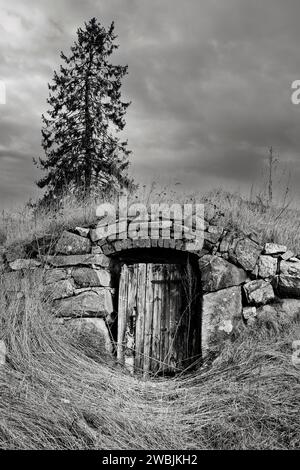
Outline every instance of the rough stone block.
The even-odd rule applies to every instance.
[[[225,260],[217,256],[208,255],[203,257],[199,260],[199,266],[201,273],[201,280],[203,292],[212,292],[229,287],[241,285],[243,283],[247,280],[247,275],[245,271],[237,267]]]
[[[103,348],[104,352],[111,354],[113,351],[113,347],[108,328],[103,318],[75,318],[73,319],[65,320],[64,325],[66,327],[76,334],[83,335],[88,338],[94,348],[98,350]]]
[[[106,255],[109,255],[114,253],[116,251],[113,245],[113,243],[107,243],[102,246],[103,253]]]
[[[151,247],[156,248],[158,247],[158,239],[151,239]]]
[[[91,251],[92,254],[102,254],[103,252],[101,247],[99,246],[92,246]]]
[[[177,240],[175,240],[175,249],[178,250],[182,250],[184,242],[183,244],[183,240],[179,239]]]
[[[267,255],[261,255],[258,260],[258,276],[264,278],[270,278],[274,277],[277,273],[277,269],[278,261],[277,259]]]
[[[53,283],[66,279],[68,276],[67,270],[62,268],[56,268],[52,269],[49,269],[45,270],[44,277],[44,282],[45,284],[49,284]]]
[[[88,228],[80,227],[76,227],[75,229],[76,233],[82,237],[88,238],[90,231],[90,229]]]
[[[95,317],[105,317],[113,312],[113,308],[112,295],[110,290],[106,288],[98,288],[91,291],[81,293],[81,294],[69,298],[54,302],[55,314],[60,317],[86,317],[90,316]]]
[[[288,251],[280,255],[280,259],[284,260],[282,261],[286,261],[290,260],[290,259],[295,257],[295,253],[289,250]]]
[[[169,241],[169,248],[171,249],[175,249],[175,241],[176,240],[172,239],[170,240]],[[152,244],[151,246],[153,246]]]
[[[64,231],[56,245],[55,252],[59,254],[66,255],[78,255],[90,253],[91,249],[91,243],[89,239],[69,232],[68,231]]]
[[[273,255],[285,253],[287,251],[287,247],[284,245],[277,244],[273,243],[267,243],[265,244],[264,253],[268,255]]]
[[[38,260],[32,259],[18,259],[14,261],[9,263],[10,268],[15,271],[20,270],[35,269],[40,266],[41,266],[41,264]]]
[[[204,232],[204,240],[210,242],[208,243],[213,244],[217,243],[220,237],[220,235],[221,234],[217,233]]]
[[[169,247],[170,249],[170,239],[165,239],[164,238],[163,243],[164,248],[168,249]]]
[[[254,242],[248,238],[245,238],[238,241],[234,250],[234,255],[230,254],[230,258],[234,261],[236,260],[240,266],[244,268],[247,271],[251,271],[255,268],[259,255],[261,254],[262,248]]]
[[[83,267],[81,268],[76,268],[72,269],[72,276],[77,286],[84,288],[87,287],[109,287],[111,282],[111,275],[107,270],[103,269],[95,269]]]
[[[119,240],[115,241],[114,245],[116,250],[116,251],[120,251],[125,250],[128,248],[128,243],[127,239],[123,240]]]
[[[255,321],[257,314],[257,310],[255,306],[248,306],[243,308],[243,317],[247,322],[247,324]]]
[[[202,350],[204,355],[220,345],[234,330],[237,324],[241,320],[242,310],[242,302],[241,287],[230,287],[230,288],[215,292],[206,294],[203,296],[202,317]]]
[[[280,264],[280,273],[278,282],[278,286],[280,294],[285,296],[300,297],[300,259],[295,262],[290,260],[288,261],[282,261]]]
[[[214,217],[216,212],[217,212],[217,209],[215,205],[210,203],[205,203],[204,206],[204,217],[206,221],[210,222],[213,218]]]
[[[110,263],[109,259],[106,255],[102,254],[93,254],[95,255],[89,254],[91,255],[80,255],[58,256],[43,256],[41,259],[45,262],[55,267],[73,266],[80,265],[86,265],[90,266],[94,265],[104,267],[108,267]]]
[[[218,239],[220,238],[223,232],[223,227],[222,227],[215,225],[209,225],[207,231],[209,232],[207,233],[213,234],[218,237]]]
[[[45,297],[50,300],[56,300],[65,298],[70,297],[73,295],[74,291],[74,286],[70,280],[66,279],[64,279],[44,286],[43,293],[44,297]]]
[[[263,305],[272,301],[276,298],[271,283],[264,280],[255,280],[249,282],[244,285],[244,289],[247,300],[249,304],[259,305]]]
[[[158,238],[158,246],[159,248],[163,248],[164,246],[164,240],[160,238],[159,240]],[[181,239],[180,242],[181,240],[181,247],[183,243]]]

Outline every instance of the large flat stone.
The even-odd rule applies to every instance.
[[[58,256],[60,255],[54,256],[42,256],[43,261],[55,267],[73,266],[82,265],[90,266],[94,265],[104,267],[108,267],[110,263],[109,259],[106,255],[102,254],[89,254],[85,255],[80,255]]]
[[[94,288],[92,291],[84,292],[76,296],[58,301],[55,301],[54,306],[56,316],[67,317],[85,317],[89,316],[96,317],[105,317],[111,314],[113,311],[112,295],[110,290],[106,288]]]
[[[264,250],[265,255],[266,254],[273,255],[285,253],[287,251],[287,247],[284,245],[277,244],[273,243],[266,243]]]
[[[241,284],[247,280],[247,275],[245,271],[237,267],[225,260],[217,256],[207,255],[202,257],[199,261],[199,266],[201,273],[201,280],[203,292],[211,292],[226,288],[228,287],[237,286]]]
[[[74,268],[72,271],[72,276],[77,286],[84,288],[85,287],[109,287],[111,283],[111,275],[107,270],[103,269],[96,269],[81,267],[83,268]]]
[[[290,259],[295,257],[295,253],[293,251],[289,250],[284,253],[280,255],[280,259],[285,260],[283,261],[288,261]]]
[[[280,266],[280,273],[278,281],[278,288],[281,295],[285,296],[300,297],[300,260],[294,261],[296,262],[290,261],[281,261]]]
[[[56,253],[66,255],[77,255],[90,253],[91,249],[91,242],[88,238],[68,232],[69,231],[64,231],[56,245],[55,250]]]
[[[203,295],[202,314],[202,350],[204,355],[215,348],[220,346],[220,343],[229,337],[229,336],[235,328],[237,324],[241,319],[242,311],[242,302],[241,287],[230,287],[230,288],[215,292]]]
[[[274,300],[275,296],[273,288],[270,282],[263,280],[254,280],[247,283],[243,286],[246,297],[249,304],[254,305],[263,305]]]
[[[18,259],[14,261],[9,263],[10,268],[15,271],[20,270],[35,269],[40,266],[41,266],[41,264],[38,260],[32,259]]]

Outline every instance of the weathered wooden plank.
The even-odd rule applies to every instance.
[[[187,339],[188,335],[187,328],[187,309],[186,311],[187,306],[185,302],[184,305],[179,311],[178,314],[178,324],[176,338],[175,342],[177,351],[177,355],[178,367],[180,368],[184,367],[183,365],[184,359],[186,356]]]
[[[183,349],[182,351],[181,366],[184,370],[189,363],[189,359],[191,351],[191,346],[190,342],[191,336],[191,327],[192,299],[191,284],[193,281],[192,272],[185,268],[183,274],[183,291],[182,295],[184,298],[184,303],[185,307],[182,310],[182,324],[181,328]]]
[[[150,365],[152,338],[153,314],[153,288],[152,284],[153,274],[153,264],[149,263],[147,266],[146,283],[145,309],[145,315],[144,338],[144,359],[143,364],[144,378],[149,374]]]
[[[137,308],[136,331],[136,336],[135,361],[135,369],[142,369],[143,363],[144,341],[145,312],[145,305],[146,283],[146,264],[140,263],[138,266],[137,296]]]
[[[178,359],[179,348],[181,347],[177,340],[177,336],[179,333],[180,309],[181,307],[181,284],[180,279],[181,275],[180,270],[180,266],[172,265],[170,272],[170,301],[169,332],[169,351],[168,362],[170,371],[175,372],[179,368]]]
[[[127,280],[128,284],[127,291],[127,298],[126,321],[126,340],[125,361],[125,365],[128,370],[132,373],[134,372],[134,366],[135,344],[135,321],[136,313],[137,277],[136,279],[137,270],[135,266],[129,265],[128,268],[128,273]]]
[[[167,372],[169,368],[169,340],[170,330],[169,326],[170,322],[170,278],[169,280],[170,274],[170,265],[163,265],[163,276],[164,282],[162,285],[163,290],[162,297],[163,295],[162,316],[162,352],[161,356],[162,364],[162,371]]]
[[[158,283],[159,279],[160,271],[160,266],[156,264],[153,267],[153,277],[152,281],[153,289],[153,320],[152,339],[151,362],[150,367],[152,372],[157,372],[159,368],[160,364],[160,351],[161,333],[160,329],[161,315],[162,297],[162,293],[161,284]]]
[[[157,280],[156,278],[157,294],[157,316],[158,320],[157,329],[157,338],[156,351],[155,355],[160,362],[157,362],[156,371],[161,373],[163,370],[163,365],[164,343],[164,330],[165,326],[164,309],[164,293],[165,287],[164,272],[163,265],[158,264],[156,267],[156,272]]]
[[[181,265],[178,270],[178,277],[180,277],[180,284],[176,285],[179,293],[175,301],[177,305],[176,320],[177,325],[175,338],[174,343],[177,354],[177,366],[180,370],[182,366],[182,361],[185,354],[186,330],[185,332],[186,322],[186,310],[187,306],[184,300],[184,289],[183,285],[185,282],[185,278],[184,274]]]
[[[118,304],[119,302],[118,311],[118,326],[117,349],[117,360],[124,364],[124,354],[125,344],[124,346],[126,327],[127,301],[128,279],[128,267],[124,264],[121,270],[119,289],[119,297]]]

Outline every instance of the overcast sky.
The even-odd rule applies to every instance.
[[[217,185],[249,192],[252,183],[257,182],[266,162],[268,146],[273,145],[286,172],[291,171],[292,179],[290,184],[294,194],[299,198],[300,160],[300,107],[291,103],[291,83],[300,77],[300,0],[33,0],[0,0],[0,79],[6,83],[7,103],[0,106],[0,207],[8,207],[38,194],[33,182],[40,176],[32,161],[32,157],[42,156],[41,141],[41,114],[47,110],[48,83],[61,62],[59,57],[60,49],[67,53],[75,38],[77,28],[95,15],[106,27],[114,19],[120,47],[114,58],[115,62],[129,65],[129,73],[123,84],[124,98],[131,100],[124,136],[128,137],[129,147],[133,150],[131,171],[139,181],[155,180],[168,184],[179,182],[189,188],[208,189]]]

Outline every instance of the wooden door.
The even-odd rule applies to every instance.
[[[117,352],[118,360],[124,364],[132,372],[143,371],[145,375],[150,371],[154,373],[162,373],[179,372],[196,360],[200,351],[200,310],[198,306],[196,289],[192,293],[190,287],[194,279],[186,271],[182,265],[174,264],[166,264],[141,263],[129,265],[124,264],[121,271],[119,290],[118,325],[118,341]]]

